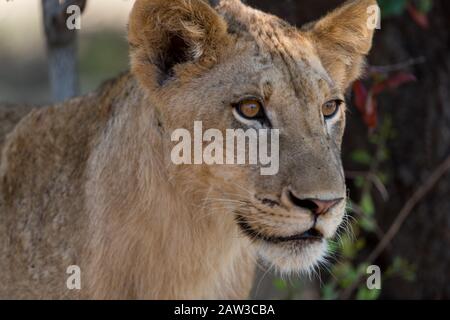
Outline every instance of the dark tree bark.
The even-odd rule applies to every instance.
[[[430,16],[430,30],[421,29],[406,17],[386,22],[380,35],[376,40],[372,60],[378,64],[387,64],[413,57],[425,56],[425,62],[414,67],[412,71],[418,78],[418,82],[383,97],[381,102],[384,113],[392,115],[397,135],[390,143],[391,159],[389,167],[393,181],[390,189],[391,199],[382,212],[381,221],[385,226],[392,221],[399,208],[411,194],[450,153],[450,1],[434,0],[435,7]],[[402,255],[417,266],[417,281],[410,283],[399,281],[389,281],[386,285],[386,296],[396,298],[450,298],[450,177],[448,173],[413,212],[393,242],[391,254]]]
[[[391,199],[386,203],[377,205],[377,218],[383,229],[387,230],[403,205],[430,174],[450,153],[450,1],[434,0],[434,10],[430,14],[430,30],[425,30],[416,25],[407,14],[400,17],[383,20],[382,29],[375,35],[375,44],[368,62],[374,65],[388,65],[418,57],[425,57],[425,63],[411,67],[411,71],[418,77],[417,83],[408,85],[382,96],[379,102],[381,121],[388,115],[392,118],[396,135],[389,143],[390,159],[383,169],[390,173],[391,179],[388,186]],[[390,245],[377,262],[383,267],[396,255],[405,258],[416,266],[416,281],[410,284],[398,278],[388,280],[384,285],[383,298],[450,298],[450,175],[446,174],[433,190],[412,212]],[[343,1],[335,0],[304,0],[300,1],[286,0],[248,0],[250,5],[275,14],[298,26],[306,22],[316,19]],[[357,111],[353,108],[349,120],[346,138],[344,144],[344,161],[346,151],[352,150],[356,146],[367,146],[367,130],[362,123]],[[351,163],[347,161],[345,167],[351,167]]]

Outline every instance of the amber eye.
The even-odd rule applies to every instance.
[[[246,99],[237,104],[237,110],[239,114],[245,118],[250,119],[260,119],[264,117],[264,113],[262,104],[261,103],[258,99]]]
[[[344,102],[340,100],[333,100],[326,103],[322,106],[322,113],[326,120],[327,119],[331,119],[339,110],[340,105]]]

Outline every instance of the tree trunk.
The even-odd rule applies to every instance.
[[[373,65],[388,65],[422,56],[426,59],[425,63],[413,66],[411,71],[417,76],[418,80],[415,84],[404,86],[388,94],[384,94],[379,101],[381,122],[388,115],[392,118],[396,137],[389,142],[390,159],[383,169],[391,174],[388,186],[390,200],[385,204],[377,203],[377,219],[383,230],[387,230],[403,205],[411,195],[431,173],[450,153],[450,1],[434,0],[434,8],[430,15],[430,30],[419,28],[406,13],[400,17],[383,20],[382,29],[377,32],[373,49],[368,61]],[[416,281],[410,284],[396,277],[384,283],[383,298],[450,298],[450,175],[446,174],[432,191],[412,212],[390,245],[389,250],[384,253],[377,262],[382,268],[396,256],[401,256],[416,266]],[[316,19],[342,2],[338,0],[304,0],[300,1],[286,0],[275,1],[267,0],[248,0],[250,5],[275,14],[298,26],[308,21]],[[358,112],[352,108],[349,120],[346,138],[344,142],[344,155],[355,146],[368,146],[367,137],[367,130],[362,124]],[[347,168],[352,165],[348,161],[343,165]]]
[[[63,1],[53,0],[42,0],[43,16],[44,23],[47,42],[48,58],[50,84],[52,91],[52,99],[55,101],[61,101],[75,96],[79,94],[78,72],[77,49],[76,37],[77,33],[77,29],[69,29],[67,25],[67,20],[70,16],[67,12],[67,8],[72,5],[76,5],[83,11],[87,0],[67,0]]]

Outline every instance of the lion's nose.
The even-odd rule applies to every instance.
[[[343,200],[343,198],[339,198],[328,200],[317,199],[311,198],[300,198],[295,195],[292,191],[289,191],[289,201],[294,205],[301,208],[309,210],[316,215],[321,215],[327,213],[329,210],[331,208]]]

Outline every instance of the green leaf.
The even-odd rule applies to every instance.
[[[378,160],[381,162],[388,160],[390,158],[390,154],[389,149],[388,149],[384,147],[380,148],[380,151],[378,156]]]
[[[373,232],[376,230],[376,226],[375,221],[371,218],[366,217],[362,217],[359,221],[362,229],[368,232]]]
[[[355,247],[351,239],[347,236],[343,236],[341,239],[340,244],[341,242],[341,248],[342,254],[345,258],[349,258],[350,259],[354,258],[357,252]]]
[[[351,264],[347,261],[346,262],[342,262],[335,265],[333,269],[333,273],[336,277],[337,278],[344,278],[347,273],[351,272],[352,268],[353,268]]]
[[[351,284],[357,280],[358,276],[358,274],[356,270],[352,268],[351,268],[347,274],[345,274],[344,278],[341,279],[340,282],[339,282],[342,288],[346,288],[350,286]]]
[[[389,181],[390,179],[388,174],[380,172],[379,173],[378,171],[377,176],[380,180],[382,183],[386,185]]]
[[[322,288],[322,295],[323,299],[328,300],[334,300],[338,298],[338,294],[333,284],[325,284]]]
[[[369,264],[365,262],[364,263],[360,263],[357,268],[358,273],[360,276],[365,275],[366,275],[367,268],[369,267]]]
[[[365,192],[362,196],[360,204],[361,209],[363,212],[367,217],[371,217],[374,215],[375,211],[375,209],[372,197],[370,193],[371,192]]]
[[[360,149],[352,152],[351,157],[352,161],[358,164],[369,165],[370,165],[372,161],[372,157],[366,150]]]
[[[362,250],[365,247],[366,243],[365,239],[363,238],[358,239],[355,243],[355,249],[358,251]]]
[[[389,17],[391,16],[400,15],[405,11],[408,1],[406,0],[378,0],[379,5],[381,9],[381,13],[383,18]]]
[[[428,13],[432,10],[433,6],[433,0],[419,0],[417,4],[417,8],[420,9],[418,10],[424,13]]]
[[[358,289],[358,291],[356,297],[357,300],[376,300],[379,298],[381,291],[382,290],[374,289],[368,289],[367,287],[363,286]]]
[[[273,284],[276,289],[280,291],[284,291],[287,290],[287,285],[285,281],[283,280],[278,278],[273,280]]]
[[[416,269],[414,265],[410,263],[406,260],[402,258],[397,256],[398,257],[395,257],[393,261],[387,270],[384,275],[387,278],[391,278],[395,276],[399,276],[403,278],[405,280],[409,282],[414,282],[416,278]]]
[[[355,186],[358,188],[362,188],[364,185],[366,180],[365,179],[363,176],[357,176],[354,181]]]

